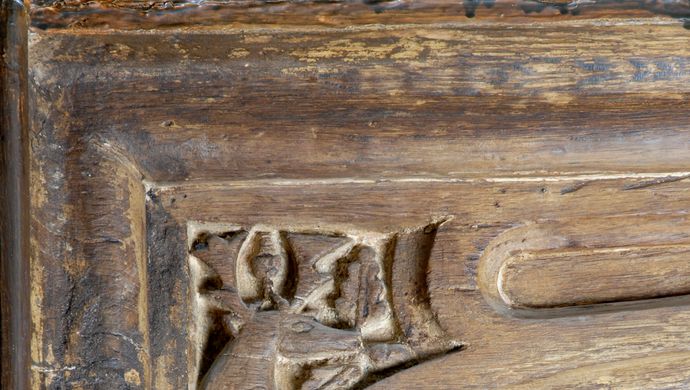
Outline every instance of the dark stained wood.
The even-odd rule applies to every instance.
[[[344,26],[372,24],[435,23],[459,22],[464,24],[477,25],[477,20],[499,22],[525,22],[532,19],[580,20],[594,18],[611,18],[650,17],[662,15],[678,18],[690,17],[690,3],[686,0],[653,0],[637,1],[633,0],[553,1],[527,0],[423,0],[369,1],[365,0],[343,1],[279,1],[250,0],[242,1],[224,0],[209,2],[155,0],[151,1],[102,1],[97,3],[83,0],[72,1],[34,0],[32,10],[33,25],[40,28],[90,27],[97,26],[130,29],[187,26],[255,24],[306,26],[311,25]]]
[[[26,100],[6,104],[13,127],[12,157],[2,171],[21,181],[21,159],[30,159],[30,190],[1,197],[18,226],[28,218],[25,195],[30,194],[31,246],[15,259],[31,259],[30,295],[10,295],[31,307],[31,344],[4,329],[8,317],[19,327],[30,323],[25,317],[3,314],[3,345],[20,346],[31,354],[31,367],[17,360],[31,375],[29,388],[412,388],[690,388],[688,265],[690,167],[690,31],[684,25],[689,3],[674,1],[515,2],[223,2],[201,5],[179,2],[33,2],[27,57],[11,72],[28,70],[28,86],[3,83],[3,96],[23,91]],[[2,260],[12,272],[26,276],[26,262]],[[28,26],[16,26],[16,41],[25,40]]]
[[[29,206],[28,111],[27,100],[28,84],[27,80],[28,60],[27,44],[28,18],[23,3],[3,0],[0,4],[0,105],[0,335],[0,386],[4,389],[22,389],[30,387],[29,376],[30,309],[29,304]]]

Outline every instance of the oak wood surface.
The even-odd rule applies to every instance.
[[[30,358],[29,353],[30,323],[28,293],[29,287],[29,198],[28,113],[27,99],[28,85],[28,54],[27,45],[28,19],[26,9],[22,3],[13,1],[1,1],[0,7],[0,216],[0,387],[21,389],[29,387]]]
[[[116,2],[34,2],[31,28],[28,38],[28,111],[31,211],[31,263],[31,388],[409,388],[690,388],[689,332],[688,231],[690,67],[690,31],[683,26],[688,2],[495,3],[455,2],[222,2],[213,4]]]
[[[139,0],[94,2],[81,0],[72,1],[34,0],[32,11],[33,25],[40,28],[109,27],[124,29],[134,29],[176,26],[200,26],[239,25],[243,24],[348,26],[372,24],[386,24],[458,22],[475,26],[483,21],[520,23],[549,20],[555,18],[559,20],[604,19],[612,17],[624,17],[645,18],[661,15],[684,19],[690,16],[690,3],[686,0],[648,0],[644,1],[616,0],[573,1],[559,0],[550,1],[532,0],[462,0],[396,0],[368,1],[364,0],[306,1],[223,0],[209,1],[164,0],[144,1]]]

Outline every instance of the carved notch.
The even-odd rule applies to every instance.
[[[321,389],[362,387],[403,368],[460,348],[460,343],[451,340],[437,322],[430,305],[426,277],[429,259],[438,228],[445,220],[418,227],[391,233],[288,230],[264,226],[240,228],[219,233],[198,232],[190,248],[190,261],[197,319],[195,348],[198,385],[203,388],[251,388],[282,389],[317,388]]]

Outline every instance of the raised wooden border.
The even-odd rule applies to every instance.
[[[38,28],[107,27],[119,29],[140,29],[181,26],[225,25],[234,27],[244,24],[279,24],[285,26],[304,26],[308,25],[343,26],[374,24],[422,24],[446,22],[472,24],[487,22],[507,23],[521,20],[530,21],[550,19],[554,21],[611,18],[647,18],[662,15],[685,20],[686,29],[690,24],[690,0],[435,0],[334,0],[330,1],[308,0],[269,1],[265,0],[220,0],[200,1],[190,0],[118,1],[108,0],[97,2],[81,0],[67,2],[52,0],[33,0],[31,12],[32,25]]]
[[[2,388],[27,388],[29,368],[28,349],[29,340],[28,263],[28,220],[29,214],[27,162],[28,152],[27,132],[26,79],[27,62],[26,47],[28,24],[25,5],[11,0],[2,0],[0,11],[0,28],[2,32],[2,52],[4,60],[0,69],[0,92],[2,96],[2,153],[0,157],[0,217],[2,242],[11,244],[2,248],[2,297]],[[297,25],[319,24],[334,25],[377,23],[407,23],[420,16],[419,22],[470,20],[466,6],[458,3],[455,8],[438,6],[427,9],[384,9],[386,3],[376,4],[358,2],[348,5],[344,3],[300,4],[287,2],[283,13],[279,6],[258,5],[232,8],[228,5],[195,6],[180,4],[173,6],[170,11],[107,7],[96,9],[81,6],[69,7],[38,7],[33,11],[32,26],[40,28],[92,26],[105,26],[123,28],[155,28],[170,25],[196,25],[242,23],[281,23]],[[658,9],[646,3],[635,8],[628,2],[615,3],[602,1],[591,5],[592,17],[635,17],[662,14],[680,18],[690,15],[684,1],[666,1]],[[561,3],[504,1],[489,9],[484,2],[481,9],[488,15],[478,15],[480,19],[495,21],[502,6],[533,4],[542,10],[528,12],[528,8],[516,8],[513,19],[554,16],[553,22],[571,20],[578,17],[571,11],[579,7],[577,2]],[[43,11],[59,16],[57,24],[41,24]],[[451,16],[442,16],[447,11]],[[558,13],[567,14],[561,18]]]
[[[30,306],[29,301],[29,246],[28,115],[27,98],[28,84],[27,80],[28,60],[27,50],[28,20],[26,5],[16,0],[3,0],[0,4],[0,56],[4,60],[0,64],[0,142],[0,291],[2,350],[0,362],[0,387],[7,389],[24,389],[29,387]]]

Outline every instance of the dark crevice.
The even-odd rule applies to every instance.
[[[412,360],[387,369],[376,372],[366,376],[365,379],[353,386],[351,390],[361,390],[367,388],[375,383],[392,376],[400,372],[423,363],[429,362],[451,354],[459,352],[465,349],[465,345],[459,345],[449,350],[435,354],[430,355],[425,358]]]

